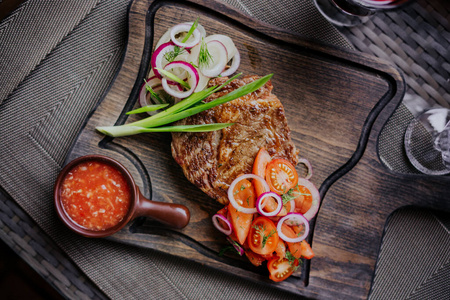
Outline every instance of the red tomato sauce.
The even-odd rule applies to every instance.
[[[95,231],[102,231],[117,225],[126,215],[130,206],[131,196],[130,187],[122,174],[117,169],[110,165],[99,161],[92,161],[81,163],[68,172],[63,181],[61,191],[61,200],[66,214],[77,224],[87,229]]]

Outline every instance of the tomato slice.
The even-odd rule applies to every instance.
[[[288,161],[284,159],[274,159],[267,165],[265,177],[268,184],[271,190],[272,191],[280,195],[284,194],[297,185],[298,181],[298,175],[296,171],[294,166]]]
[[[260,216],[254,220],[250,229],[248,236],[248,244],[251,250],[256,253],[262,255],[266,255],[270,254],[274,252],[277,246],[279,238],[274,223],[269,219],[265,217]]]
[[[275,250],[277,256],[283,258],[286,256],[286,246],[283,240],[281,239],[278,240],[277,246]]]
[[[299,242],[295,243],[291,243],[287,242],[286,243],[288,247],[289,251],[292,255],[293,256],[298,259],[301,258],[302,254],[302,251],[301,246]],[[297,236],[293,229],[284,223],[283,222],[281,230],[283,234],[290,238],[296,238]]]
[[[304,240],[303,241],[295,243],[291,243],[285,242],[288,246],[289,250],[292,255],[293,256],[298,259],[304,257],[302,258],[310,259],[314,257],[314,253],[312,249],[308,243]],[[291,238],[295,238],[302,230],[301,226],[296,226],[290,227],[287,225],[283,223],[282,226],[282,232],[287,236]]]
[[[251,249],[248,249],[244,250],[244,252],[247,257],[252,264],[258,267],[258,266],[262,266],[261,265],[266,259],[250,250]]]
[[[312,259],[315,255],[313,251],[312,250],[311,246],[304,240],[300,242],[300,244],[302,256],[303,257],[307,259]]]
[[[295,188],[295,189],[294,193],[298,192],[300,194],[299,196],[295,198],[295,211],[304,214],[311,208],[313,199],[311,192],[306,187],[299,185]]]
[[[259,151],[255,159],[252,172],[256,175],[261,176],[259,177],[265,178],[265,174],[267,165],[269,164],[272,159],[270,155],[264,147],[259,150]],[[255,191],[258,198],[262,193],[267,192],[259,181],[255,181],[254,185],[255,187]]]
[[[228,206],[228,210],[230,214],[231,222],[239,242],[242,245],[245,241],[249,232],[252,222],[253,218],[253,214],[248,214],[240,212],[230,204]],[[233,191],[236,201],[242,206],[248,208],[254,208],[255,206],[256,197],[253,185],[249,180],[243,179],[237,183],[234,191]]]
[[[219,214],[225,217],[227,217],[228,211],[228,206],[225,206],[216,213]]]
[[[276,256],[269,260],[267,265],[269,270],[270,274],[269,278],[275,282],[279,282],[284,280],[291,276],[294,271],[294,267],[291,264],[286,258],[280,258]],[[294,266],[298,266],[298,261],[296,260],[295,259]]]

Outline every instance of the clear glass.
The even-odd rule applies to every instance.
[[[354,26],[362,24],[369,19],[369,17],[378,11],[383,11],[395,9],[413,0],[313,0],[314,4],[324,17],[332,23],[338,26]]]
[[[406,130],[405,137],[405,150],[409,160],[416,169],[423,173],[430,175],[444,175],[450,173],[450,109],[440,107],[427,110],[411,121]]]

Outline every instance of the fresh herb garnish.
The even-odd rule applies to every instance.
[[[151,98],[152,97],[155,99],[161,104],[165,103],[159,96],[156,92],[154,92],[152,88],[144,78],[145,86],[146,90],[151,94]]]
[[[238,252],[237,251],[233,246],[227,246],[223,248],[222,248],[219,253],[219,256],[223,256],[226,252],[234,250],[234,252]]]
[[[267,75],[237,89],[210,102],[197,104],[212,94],[218,91],[241,74],[237,74],[219,86],[214,86],[199,92],[194,93],[190,96],[163,111],[156,114],[135,122],[118,126],[114,126],[96,127],[97,130],[109,136],[116,137],[137,134],[143,132],[151,132],[151,127],[157,132],[157,127],[178,121],[206,110],[246,95],[255,91],[262,86],[271,78],[273,74]],[[214,124],[205,124],[203,125],[189,125],[191,126],[205,126],[204,129],[213,129],[205,125],[214,126]],[[163,130],[170,132],[171,125]],[[133,127],[127,129],[124,127]],[[177,127],[179,131],[182,128]],[[228,126],[232,125],[230,122]],[[202,127],[196,128],[201,129]]]
[[[155,68],[156,70],[168,78],[178,83],[184,87],[188,89],[190,89],[190,87],[188,83],[172,73],[168,71],[164,70],[160,68]]]
[[[198,63],[199,61],[199,67],[201,68],[205,68],[209,66],[212,61],[214,60],[208,49],[206,42],[202,39],[199,54]]]
[[[295,271],[300,267],[303,262],[299,260],[294,256],[293,255],[290,251],[286,251],[285,256],[285,257],[288,261],[290,265],[293,269]],[[297,265],[295,265],[296,260],[298,262],[300,263]]]
[[[165,61],[166,59],[169,63],[175,61],[175,60],[177,57],[185,52],[185,48],[184,47],[180,48],[179,46],[175,46],[174,49],[174,50],[166,52],[164,55]]]
[[[241,191],[242,191],[246,189],[245,185],[241,185],[240,189],[234,192],[234,197],[236,195]]]
[[[268,240],[272,235],[276,233],[276,230],[274,229],[271,230],[268,235],[265,235],[266,227],[262,225],[256,226],[255,224],[253,227],[258,234],[262,237],[262,248],[264,248]]]
[[[298,188],[298,184],[296,187],[292,188],[286,193],[282,194],[283,205],[285,205],[289,202],[302,195],[307,196],[311,196],[311,194],[309,193],[301,193]]]
[[[129,111],[126,113],[127,115],[140,113],[147,112],[155,111],[166,107],[170,104],[168,103],[163,104],[149,105],[130,111]]]

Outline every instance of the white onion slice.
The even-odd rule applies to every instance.
[[[169,42],[163,44],[156,49],[151,58],[151,65],[154,73],[158,78],[162,78],[161,74],[154,68],[158,68],[162,69],[166,66],[168,62],[165,58],[165,54],[171,51],[174,51],[175,47],[174,43]]]
[[[168,79],[164,77],[162,80],[162,85],[167,93],[172,96],[178,98],[185,98],[191,95],[194,91],[198,84],[199,80],[199,75],[197,70],[189,63],[182,61],[175,61],[167,64],[164,68],[164,70],[169,71],[179,68],[187,72],[188,83],[190,87],[190,89],[184,92],[176,91],[169,86]]]
[[[227,51],[227,62],[231,60],[231,58],[235,56],[235,54],[237,51],[237,49],[232,39],[229,37],[225,35],[217,34],[212,35],[208,36],[203,40],[207,43],[214,40],[221,42],[225,47]]]
[[[299,213],[288,213],[287,215],[283,217],[278,221],[277,228],[277,232],[279,237],[286,242],[293,243],[299,242],[303,240],[308,236],[309,232],[309,224],[308,220],[301,214]],[[304,227],[304,234],[295,238],[290,238],[285,235],[282,231],[282,225],[285,221],[287,223],[286,224],[291,226],[296,225],[303,225]]]
[[[200,72],[204,75],[211,78],[214,77],[219,76],[225,68],[228,61],[227,59],[228,55],[227,54],[227,50],[223,43],[217,40],[213,40],[206,43],[206,46],[211,56],[211,59],[208,65],[203,65],[199,66]]]
[[[197,86],[194,92],[198,92],[204,90],[207,86],[209,82],[210,78],[205,76],[200,72],[199,73],[199,81]]]
[[[231,223],[227,218],[220,214],[216,214],[212,216],[212,221],[215,227],[220,231],[226,235],[229,235],[233,232]],[[219,222],[218,219],[222,220],[228,227],[229,228],[223,228]]]
[[[256,206],[255,208],[245,208],[238,204],[234,197],[234,192],[233,192],[235,187],[238,182],[244,179],[252,179],[260,181],[266,191],[271,189],[269,187],[265,180],[261,177],[253,174],[246,174],[241,176],[240,176],[234,180],[231,184],[228,189],[228,198],[233,207],[240,212],[248,214],[253,214],[257,212]]]
[[[193,32],[191,37],[189,38],[187,42],[182,42],[176,39],[176,35],[182,32],[188,32],[192,26],[188,24],[180,24],[173,26],[170,32],[171,41],[176,45],[182,48],[184,47],[184,48],[188,49],[193,47],[199,43],[201,39],[202,36],[200,31],[196,28]]]
[[[238,50],[237,49],[233,58],[232,56],[232,61],[231,66],[220,74],[222,77],[229,76],[236,72],[240,65],[240,54]]]
[[[306,175],[305,179],[309,180],[313,175],[313,171],[311,163],[306,159],[304,158],[300,158],[298,162],[298,163],[302,164],[306,167],[307,171],[307,175]]]
[[[171,31],[173,27],[171,27],[166,31],[158,41],[154,49],[156,49],[161,45],[170,41],[171,41]],[[206,37],[206,31],[202,25],[198,23],[197,28],[201,33],[201,37]],[[189,22],[187,23],[181,23],[187,25],[188,25],[191,27],[193,23],[194,22]]]
[[[261,194],[258,198],[256,202],[256,208],[259,214],[264,215],[262,216],[270,217],[278,215],[282,209],[283,205],[283,201],[281,197],[277,194],[273,192],[266,192]],[[269,197],[274,197],[277,202],[277,207],[274,211],[270,212],[263,211],[266,203],[265,203],[264,199],[268,198]]]
[[[312,205],[310,209],[304,214],[304,217],[309,221],[317,214],[320,204],[321,199],[320,198],[320,194],[319,192],[313,183],[308,180],[304,178],[299,178],[298,180],[298,184],[299,186],[303,186],[307,188],[311,194],[312,198]]]

